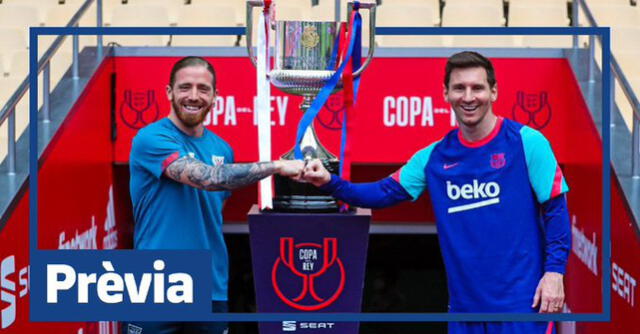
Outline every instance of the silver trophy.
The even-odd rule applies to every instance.
[[[283,21],[271,21],[267,23],[275,32],[275,45],[266,47],[273,47],[274,67],[268,74],[270,82],[281,91],[304,97],[300,109],[304,112],[310,107],[317,95],[336,71],[328,69],[333,55],[338,47],[336,38],[339,31],[339,22]],[[336,202],[332,197],[325,195],[311,185],[297,182],[275,175],[275,187],[274,210],[288,212],[332,212],[338,209]],[[306,131],[300,145],[305,159],[321,159],[330,172],[338,174],[339,162],[335,156],[321,145],[312,124]],[[359,8],[369,10],[369,46],[367,58],[361,66],[353,72],[354,78],[360,76],[372,60],[375,47],[375,3],[361,3]],[[247,2],[247,46],[250,59],[256,66],[256,59],[252,39],[254,7],[264,7],[263,1],[251,1]],[[294,159],[294,149],[281,156],[284,159]],[[333,94],[343,88],[341,79],[333,90]],[[348,18],[350,18],[353,8],[353,2],[348,2]]]

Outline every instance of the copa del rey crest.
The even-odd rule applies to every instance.
[[[505,154],[506,153],[496,153],[491,155],[490,164],[492,168],[497,169],[504,167],[506,163]]]
[[[280,300],[292,308],[303,311],[316,311],[332,305],[340,296],[344,289],[346,277],[344,265],[338,254],[338,239],[333,237],[323,238],[323,244],[309,242],[295,243],[293,237],[281,237],[280,242],[280,253],[272,268],[272,284],[273,290]],[[317,285],[315,281],[323,281]]]

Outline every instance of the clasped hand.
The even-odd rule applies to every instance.
[[[331,175],[319,159],[311,159],[307,160],[280,160],[275,162],[278,175],[289,177],[292,179],[299,182],[309,182],[318,187],[327,183],[331,180]]]

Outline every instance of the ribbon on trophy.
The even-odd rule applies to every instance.
[[[343,116],[340,161],[340,176],[348,180],[350,177],[350,153],[347,137],[349,131],[348,120],[348,115],[353,113],[359,86],[359,77],[354,79],[353,74],[353,68],[360,68],[361,58],[361,42],[362,20],[360,13],[359,14],[360,3],[355,0],[350,20],[351,25],[345,38],[345,24],[342,25],[341,32],[338,34],[341,40],[339,54],[339,59],[334,52],[330,61],[330,66],[335,66],[335,63],[340,63],[338,68],[318,94],[310,107],[303,115],[298,125],[294,155],[296,159],[302,159],[304,158],[300,145],[307,130],[326,102],[332,92],[342,77],[344,90],[345,112]]]
[[[350,61],[346,60],[348,63],[343,76],[343,97],[345,108],[343,116],[341,139],[340,166],[340,176],[346,180],[350,180],[351,170],[351,151],[348,139],[348,133],[352,130],[355,105],[358,93],[360,81],[360,76],[354,79],[352,70],[360,68],[362,59],[361,50],[362,41],[361,40],[361,20],[353,25],[354,31],[355,46]],[[354,2],[354,15],[359,7],[359,2]],[[355,22],[354,18],[352,16],[352,22]],[[351,122],[348,121],[351,116]]]
[[[269,18],[271,7],[271,0],[265,0],[263,12],[259,16],[259,20],[257,38],[258,41],[257,46],[256,64],[257,72],[257,91],[256,108],[258,128],[258,137],[259,161],[271,161],[271,129],[270,96],[270,84],[268,74],[270,69],[269,58],[269,46],[268,42],[269,32]],[[273,177],[269,176],[258,183],[258,204],[260,209],[273,209]]]

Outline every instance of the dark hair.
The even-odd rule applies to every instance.
[[[487,74],[487,80],[491,88],[495,87],[496,81],[493,65],[490,60],[476,52],[470,51],[463,51],[450,56],[445,67],[445,74],[444,83],[446,88],[448,89],[451,73],[454,69],[463,68],[468,68],[481,67],[485,69]]]
[[[211,64],[202,57],[190,56],[181,59],[175,63],[171,71],[170,76],[169,85],[172,89],[175,82],[175,77],[177,72],[182,69],[187,67],[196,66],[203,66],[212,74],[213,78],[212,86],[215,91],[216,87],[216,75],[215,70]]]

